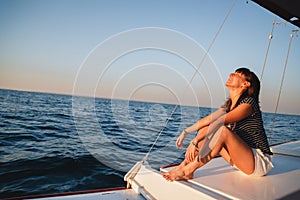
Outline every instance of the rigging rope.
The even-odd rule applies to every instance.
[[[289,42],[287,54],[285,62],[284,69],[282,74],[280,87],[277,99],[276,106],[272,121],[272,126],[270,131],[269,142],[270,144],[271,140],[273,131],[275,123],[275,120],[278,108],[281,95],[283,85],[286,71],[289,55],[292,43],[292,42],[294,35],[300,30],[297,30],[293,29],[290,35],[290,40]]]
[[[271,41],[273,38],[273,34],[275,25],[279,25],[283,23],[285,24],[288,22],[284,21],[286,22],[280,22],[276,21],[276,14],[274,17],[274,20],[272,24],[272,28],[271,32],[269,36],[269,40],[265,56],[263,65],[260,78],[260,82],[262,82],[263,77],[266,63],[269,52],[270,47],[271,43]]]
[[[273,34],[275,25],[278,25],[282,23],[283,22],[277,22],[276,19],[276,15],[274,15],[274,20],[272,24],[272,28],[271,32],[269,36],[269,39],[267,48],[265,56],[263,65],[260,78],[260,82],[262,82],[264,74],[266,64],[268,56],[271,43],[271,42],[273,38]],[[277,112],[277,108],[276,109],[274,112],[274,114],[272,122],[272,127],[270,131],[269,138],[268,136],[269,142],[270,144],[271,139],[274,126],[275,118]],[[277,99],[277,105],[278,105],[279,104]],[[277,107],[279,107],[277,106],[275,106]]]
[[[278,22],[276,22],[276,16],[274,16],[274,22],[272,24],[272,28],[271,32],[269,36],[269,40],[266,53],[265,56],[265,57],[261,73],[260,80],[262,83],[262,80],[264,73],[266,63],[270,47],[271,42],[273,37],[273,33],[275,25],[276,24],[278,24]]]
[[[197,68],[187,84],[186,85],[181,95],[179,95],[180,97],[183,96],[186,91],[186,90],[191,84],[196,75],[199,71],[199,70],[206,58],[210,50],[215,42],[217,37],[221,31],[226,21],[234,7],[237,1],[238,0],[233,0],[233,1],[230,7],[221,24],[219,28],[213,38],[206,52]],[[142,162],[143,163],[146,161],[153,148],[157,142],[163,132],[176,110],[179,105],[177,103],[174,108],[170,114],[165,121],[158,135],[147,153],[143,159]]]

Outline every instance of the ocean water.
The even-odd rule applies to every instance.
[[[7,90],[0,90],[0,199],[10,197],[76,191],[125,186],[123,179],[126,172],[138,161],[142,160],[147,154],[147,161],[152,168],[157,169],[163,165],[180,162],[184,156],[184,150],[176,149],[174,144],[178,135],[184,128],[212,111],[210,108],[179,106],[174,110],[175,105],[93,98],[41,93],[26,92]],[[273,129],[272,133],[271,144],[300,139],[300,116],[277,114],[273,125],[273,113],[263,113],[264,123],[267,134]],[[189,141],[195,134],[191,134],[185,141]],[[167,118],[169,122],[161,133]],[[169,116],[173,110],[173,116]],[[160,137],[156,138],[161,131]]]

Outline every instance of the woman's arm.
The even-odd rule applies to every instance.
[[[221,116],[225,114],[225,112],[224,108],[221,108],[219,109],[207,116],[199,120],[195,123],[189,127],[184,130],[177,139],[176,143],[176,147],[179,148],[183,148],[183,141],[185,138],[186,134],[193,133],[191,132],[197,131],[202,128],[209,125],[210,124]]]
[[[208,133],[207,131],[206,136],[210,136],[211,134],[216,132],[220,127],[226,124],[227,124],[243,120],[254,112],[253,108],[251,104],[250,104],[245,103],[240,105],[231,111],[221,116],[212,122],[209,126]],[[201,140],[202,140],[204,136],[202,135],[197,135],[193,141],[196,145]]]
[[[185,130],[186,133],[189,133],[200,130],[202,128],[209,125],[213,122],[220,117],[225,114],[225,112],[224,108],[219,108],[219,109],[207,116],[199,120],[194,124],[187,128]]]
[[[254,110],[251,104],[246,103],[242,103],[244,104],[241,104],[234,109],[229,112],[225,115],[224,116],[224,124],[227,124],[243,120],[244,119],[254,113]]]

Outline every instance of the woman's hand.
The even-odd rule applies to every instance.
[[[186,131],[182,131],[182,132],[178,138],[177,137],[176,143],[176,147],[181,149],[182,147],[183,149],[183,142],[185,138],[186,134]]]
[[[188,162],[192,162],[198,155],[199,151],[198,148],[193,144],[191,142],[186,151],[185,157]]]

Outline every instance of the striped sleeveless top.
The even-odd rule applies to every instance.
[[[235,123],[230,124],[230,127],[232,127],[234,133],[235,133],[243,140],[252,148],[259,149],[265,154],[273,155],[271,154],[273,154],[270,150],[269,144],[267,138],[264,127],[263,126],[262,116],[259,105],[258,104],[252,97],[246,97],[238,104],[251,104],[254,111],[254,113],[242,120]]]

